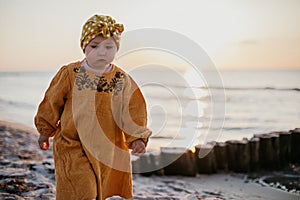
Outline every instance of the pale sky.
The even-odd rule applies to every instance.
[[[158,28],[171,30],[187,36],[201,46],[208,54],[218,69],[300,69],[300,0],[205,0],[105,0],[9,0],[0,0],[0,25],[1,29],[0,36],[0,71],[21,70],[55,70],[63,65],[83,58],[79,43],[82,26],[87,19],[94,14],[105,14],[110,15],[125,26],[125,31],[129,31],[144,28]]]

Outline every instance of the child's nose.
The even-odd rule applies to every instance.
[[[104,48],[99,48],[97,52],[98,55],[106,55],[106,49]]]

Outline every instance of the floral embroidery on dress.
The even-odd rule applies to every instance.
[[[114,95],[118,95],[118,94],[122,89],[124,84],[125,76],[123,73],[117,72],[116,71],[115,78],[112,80],[116,81],[114,88]]]
[[[114,76],[110,82],[107,81],[103,75],[101,76],[96,75],[92,80],[90,78],[84,67],[79,68],[81,69],[76,68],[76,71],[74,68],[74,71],[78,73],[76,76],[75,80],[75,84],[76,84],[78,90],[90,89],[91,90],[96,90],[99,92],[103,92],[108,93],[113,92],[114,95],[118,95],[120,91],[122,91],[123,86],[124,84],[125,74],[120,72],[116,72]]]
[[[81,67],[79,70],[78,74],[76,75],[75,84],[77,85],[77,89],[79,90],[88,89],[95,90],[97,89],[97,85],[101,77],[100,76],[96,76],[92,81],[87,73],[85,68]]]
[[[102,76],[101,76],[97,87],[97,91],[100,92],[104,92],[108,93],[110,92],[114,92],[114,95],[118,95],[119,93],[122,89],[124,82],[125,75],[124,74],[120,72],[116,72],[114,78],[109,82]]]

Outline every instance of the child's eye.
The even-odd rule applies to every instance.
[[[98,46],[96,45],[91,45],[91,48],[96,48]]]
[[[111,49],[113,47],[111,46],[106,46],[106,49]]]

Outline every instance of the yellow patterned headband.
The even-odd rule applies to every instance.
[[[87,45],[96,37],[100,35],[101,35],[105,38],[108,38],[113,37],[115,40],[118,48],[119,48],[120,42],[120,38],[121,34],[124,30],[124,28],[122,24],[117,24],[116,21],[109,16],[101,15],[95,15],[88,19],[88,20],[84,25],[82,31],[81,39],[80,40],[80,44],[83,51],[84,52]]]

